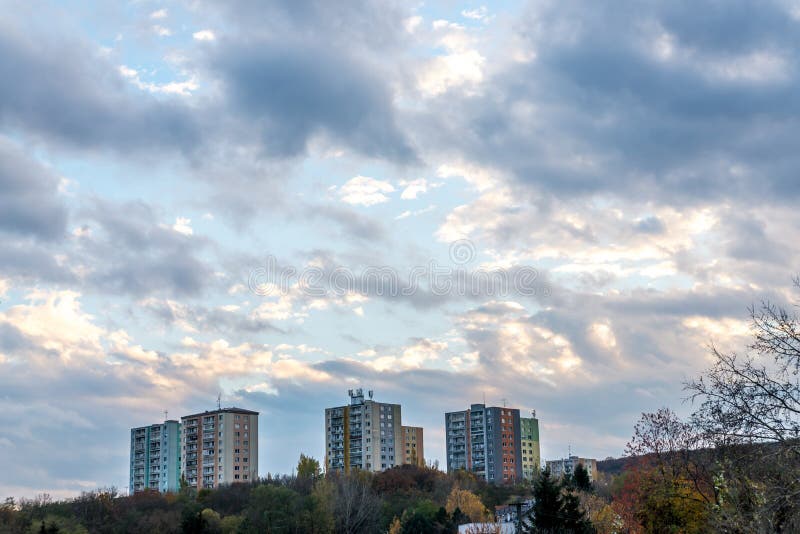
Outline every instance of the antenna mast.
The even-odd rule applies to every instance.
[[[221,410],[221,393],[219,393],[217,398],[217,402],[218,410]]]

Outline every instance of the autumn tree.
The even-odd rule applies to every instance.
[[[297,467],[297,477],[303,479],[309,479],[314,481],[320,478],[322,473],[319,461],[314,458],[301,453],[300,456]]]
[[[447,499],[445,509],[449,514],[453,515],[456,509],[460,510],[471,522],[481,522],[486,520],[489,516],[489,512],[481,501],[479,497],[470,491],[462,489],[458,485],[454,486]]]

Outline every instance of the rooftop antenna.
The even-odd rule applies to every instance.
[[[218,410],[221,410],[221,393],[219,393],[217,398],[217,402]]]
[[[168,410],[165,409],[164,412],[164,419],[165,421],[168,420]]]
[[[503,403],[503,406],[505,409],[506,405],[507,399],[505,398],[502,399]]]

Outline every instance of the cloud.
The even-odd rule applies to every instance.
[[[370,206],[386,202],[390,199],[385,194],[396,191],[389,182],[359,175],[351,179],[339,188],[339,196],[343,202],[354,205]]]
[[[488,17],[488,10],[485,5],[480,7],[472,9],[466,10],[462,10],[461,14],[463,17],[474,20],[486,20]]]
[[[0,230],[22,236],[33,236],[50,242],[64,235],[67,219],[67,210],[59,191],[60,179],[49,170],[30,158],[12,142],[0,135],[0,206]]]
[[[0,77],[11,81],[0,86],[0,128],[17,130],[54,141],[63,146],[85,149],[109,149],[123,153],[139,153],[143,150],[177,149],[189,153],[197,147],[200,136],[196,118],[189,109],[175,102],[163,102],[150,98],[132,97],[125,89],[124,77],[109,60],[80,38],[61,35],[57,25],[46,34],[24,32],[28,26],[23,23],[16,26],[11,19],[0,25]]]
[[[395,217],[395,220],[400,220],[405,219],[411,217],[415,217],[423,214],[428,213],[436,209],[436,205],[431,205],[427,207],[419,210],[412,211],[408,209]]]
[[[184,235],[190,236],[194,234],[191,225],[191,220],[187,218],[177,217],[175,223],[172,227],[173,230]]]
[[[413,162],[417,157],[397,124],[389,88],[368,66],[350,52],[308,42],[299,43],[271,40],[256,42],[241,42],[221,39],[210,58],[211,71],[220,78],[225,89],[228,105],[238,116],[256,126],[265,151],[273,156],[290,157],[304,155],[312,138],[320,136],[331,137],[365,155],[400,162]]]
[[[522,62],[500,54],[488,58],[496,65],[479,84],[490,89],[466,96],[450,91],[447,98],[433,99],[430,110],[437,109],[425,131],[431,135],[418,143],[440,147],[444,152],[468,154],[473,163],[505,172],[534,191],[546,194],[591,196],[605,194],[640,200],[659,198],[662,203],[694,204],[723,199],[787,201],[800,192],[789,177],[799,161],[780,141],[795,136],[793,119],[800,109],[794,87],[797,81],[797,56],[786,51],[796,49],[797,40],[782,2],[770,2],[757,8],[751,2],[735,2],[728,11],[709,5],[701,7],[703,24],[700,28],[696,6],[659,2],[633,6],[633,2],[595,2],[588,8],[580,2],[543,2],[528,5],[526,14],[514,22],[521,49],[536,59]],[[654,46],[672,50],[673,55],[666,59],[651,51]],[[743,38],[738,41],[724,35],[733,27]]]
[[[433,58],[420,68],[417,78],[418,89],[426,96],[433,97],[443,94],[453,88],[464,87],[469,94],[473,93],[477,85],[483,81],[484,77],[483,67],[486,59],[474,46],[474,40],[463,26],[442,20],[432,22],[433,30],[441,34],[436,44],[444,49],[446,53]]]
[[[419,194],[428,192],[428,184],[426,179],[420,178],[402,184],[404,188],[401,194],[401,199],[407,200],[410,199],[416,199]]]
[[[200,30],[192,34],[194,39],[200,41],[212,41],[216,40],[216,35],[212,30],[206,29],[204,30]]]

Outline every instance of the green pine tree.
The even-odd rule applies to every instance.
[[[564,532],[568,532],[574,534],[594,534],[596,531],[592,524],[586,516],[585,512],[580,507],[580,501],[577,495],[570,492],[562,495],[562,520],[561,527]]]
[[[574,487],[580,491],[590,491],[593,489],[592,486],[588,471],[581,462],[575,469],[572,478]]]
[[[563,505],[561,497],[561,485],[557,482],[553,480],[549,470],[545,469],[534,485],[533,498],[534,496],[534,504],[530,514],[532,521],[531,529],[527,531],[531,533],[548,532],[557,532],[563,523],[561,518]]]

